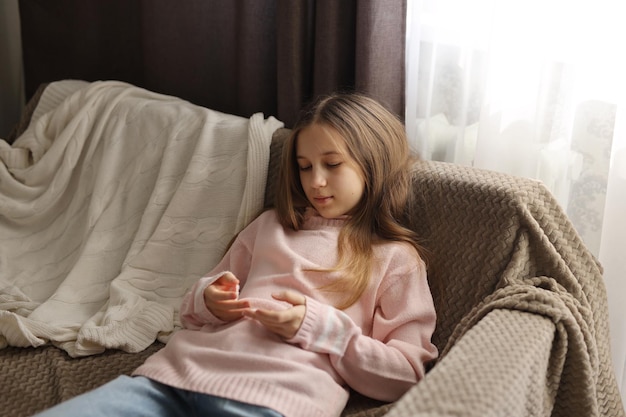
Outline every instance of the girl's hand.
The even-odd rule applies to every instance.
[[[233,321],[242,317],[244,311],[250,306],[247,301],[238,299],[239,293],[239,281],[231,272],[227,272],[205,289],[203,294],[205,304],[211,313],[221,320],[227,322]]]
[[[305,298],[303,295],[293,291],[285,291],[272,294],[273,299],[290,303],[294,306],[285,310],[249,309],[244,310],[244,316],[257,320],[269,330],[285,339],[289,339],[295,336],[303,321],[306,311]]]

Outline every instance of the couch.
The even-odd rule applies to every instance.
[[[442,353],[424,379],[397,402],[388,405],[353,392],[342,416],[582,416],[625,416],[611,364],[607,302],[601,266],[585,246],[564,213],[546,187],[537,181],[469,167],[440,162],[418,161],[413,168],[413,192],[408,207],[412,228],[418,233],[428,251],[428,275],[438,314],[437,326],[433,340]],[[156,340],[145,349],[137,352],[109,349],[97,354],[73,357],[57,346],[20,347],[8,346],[0,350],[0,411],[7,417],[26,416],[102,384],[120,374],[128,374],[148,356],[164,345]],[[278,156],[289,129],[279,128],[272,135],[264,203],[265,207],[272,206]],[[43,86],[28,105],[26,115],[9,140],[19,138],[26,128]]]

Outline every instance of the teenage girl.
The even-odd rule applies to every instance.
[[[264,212],[240,233],[219,264],[195,284],[183,300],[180,313],[184,329],[175,333],[165,347],[153,355],[129,377],[122,376],[97,389],[43,412],[44,416],[283,416],[288,417],[339,416],[347,403],[350,388],[372,398],[385,401],[395,401],[424,376],[426,363],[436,358],[437,350],[430,340],[437,320],[416,235],[402,224],[408,194],[411,159],[402,123],[376,101],[357,94],[325,96],[304,112],[285,144],[275,209]]]

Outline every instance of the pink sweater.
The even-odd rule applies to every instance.
[[[329,274],[308,270],[333,267],[336,262],[336,242],[344,219],[326,219],[309,209],[302,231],[285,230],[279,223],[274,211],[265,212],[242,232],[220,263],[205,277],[201,278],[184,298],[181,308],[181,320],[185,328],[175,333],[163,349],[152,356],[134,373],[183,389],[224,397],[273,409],[288,417],[339,416],[347,403],[349,387],[367,396],[384,401],[395,401],[424,376],[424,363],[437,357],[437,349],[431,342],[436,317],[423,263],[406,244],[390,242],[375,246],[376,263],[369,286],[357,303],[342,312],[332,306],[333,295],[317,289],[328,282]],[[222,322],[209,312],[203,301],[203,289],[226,271],[231,271],[241,282],[240,298],[248,299],[252,307],[286,308],[288,304],[271,299],[271,293],[286,289],[296,290],[306,296],[306,314],[301,327],[293,338],[286,341],[268,331],[256,321],[246,318],[229,323]]]

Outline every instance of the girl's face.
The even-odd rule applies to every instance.
[[[296,140],[296,156],[299,169],[301,185],[311,205],[325,218],[334,218],[350,213],[360,200],[364,192],[365,183],[362,172],[352,157],[348,153],[345,142],[334,128],[325,125],[313,124],[300,131]]]

